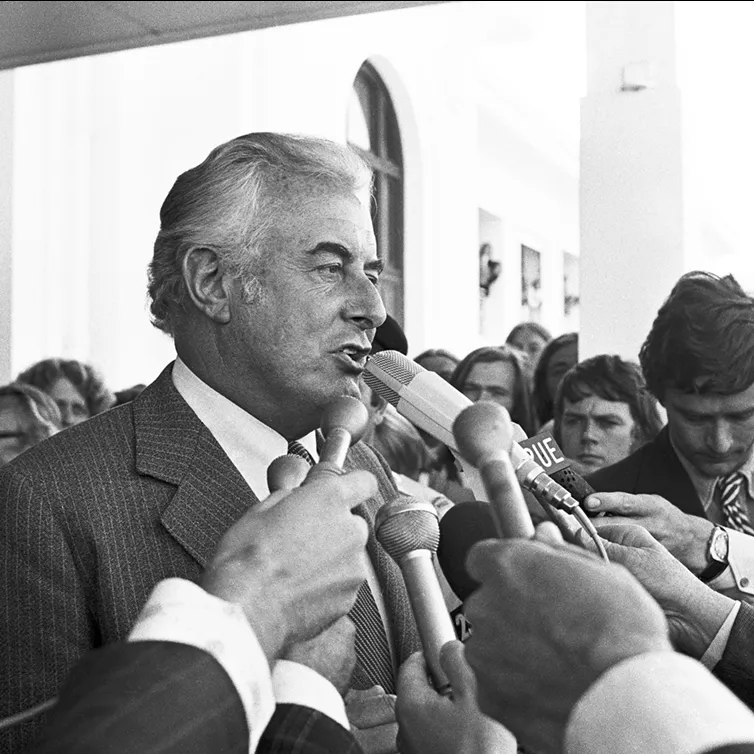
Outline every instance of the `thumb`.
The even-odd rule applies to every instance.
[[[487,574],[497,570],[501,564],[501,557],[507,544],[500,540],[488,539],[476,543],[471,547],[467,556],[466,565],[467,572],[472,579],[480,583],[483,582]]]

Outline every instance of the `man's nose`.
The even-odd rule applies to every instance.
[[[372,281],[365,275],[359,275],[354,283],[349,302],[349,316],[364,330],[378,327],[386,320],[386,310],[381,295]]]
[[[721,455],[729,451],[733,444],[733,437],[729,423],[723,420],[721,420],[712,424],[707,437],[707,445],[716,454]]]
[[[586,444],[592,444],[597,442],[597,437],[596,426],[595,422],[588,420],[584,424],[582,434],[582,442]]]

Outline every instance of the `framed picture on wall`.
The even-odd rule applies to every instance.
[[[579,257],[564,250],[563,255],[564,295],[564,313],[568,328],[572,330],[577,330],[579,321],[580,290],[579,271]]]
[[[541,268],[541,253],[525,245],[521,245],[521,252],[522,312],[521,311],[522,321],[528,321],[541,322],[542,297]]]

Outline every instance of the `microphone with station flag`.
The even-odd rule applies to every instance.
[[[452,432],[453,423],[462,410],[472,405],[471,401],[438,375],[428,371],[396,351],[382,351],[371,356],[367,362],[364,378],[369,387],[390,403],[406,418],[418,427],[446,445],[455,454],[462,456]],[[534,453],[514,441],[510,449],[510,459],[519,483],[542,502],[569,513],[574,512],[579,503],[567,488],[549,476],[542,466],[534,461]],[[565,479],[574,490],[577,486],[571,477],[581,478],[572,471]],[[476,497],[484,497],[484,491],[472,486]]]
[[[440,539],[440,528],[437,513],[433,505],[413,498],[404,498],[384,504],[377,512],[374,525],[377,540],[398,565],[402,573],[421,641],[426,662],[436,690],[445,695],[451,693],[450,683],[440,664],[440,651],[443,645],[456,638],[452,621],[448,613],[432,560]]]

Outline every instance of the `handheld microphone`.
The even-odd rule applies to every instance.
[[[369,418],[366,406],[358,399],[348,396],[342,396],[329,404],[323,413],[320,428],[325,440],[320,453],[320,460],[315,466],[311,467],[306,477],[306,483],[323,475],[342,474],[344,462],[350,446],[358,442],[366,429]]]
[[[373,355],[368,359],[364,376],[366,382],[376,393],[388,401],[406,418],[423,430],[448,446],[452,451],[460,453],[452,431],[453,422],[462,410],[472,405],[471,401],[450,385],[440,376],[426,370],[397,351],[382,351]],[[519,483],[542,501],[553,507],[570,512],[578,508],[578,503],[567,489],[549,476],[518,443],[514,442],[510,450],[510,459]]]
[[[513,440],[513,433],[510,418],[506,409],[496,403],[480,402],[463,409],[453,423],[453,433],[462,456],[480,470],[499,538],[533,538],[535,530],[519,484],[512,466],[509,453]]]
[[[306,478],[311,468],[305,459],[289,454],[280,456],[272,461],[267,470],[267,479],[268,487],[271,493],[282,490],[290,491],[300,486]]]
[[[426,661],[436,690],[445,695],[450,693],[450,683],[440,664],[440,651],[444,644],[455,639],[455,630],[447,610],[432,560],[440,539],[440,528],[437,513],[432,505],[413,498],[404,498],[383,505],[378,511],[375,518],[375,533],[377,540],[398,565],[402,572],[423,648]]]

